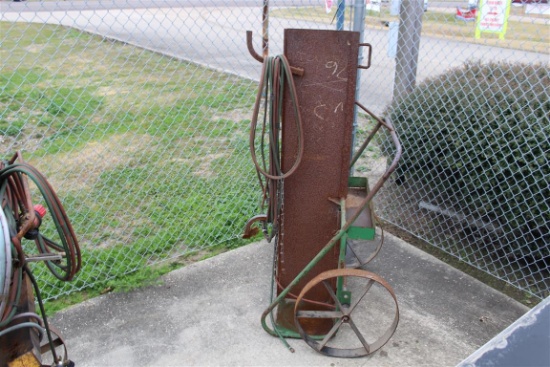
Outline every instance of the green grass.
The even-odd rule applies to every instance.
[[[172,265],[152,269],[149,265],[190,254],[215,252],[249,243],[239,237],[246,220],[256,213],[259,194],[248,149],[248,126],[256,91],[254,83],[127,45],[59,26],[13,23],[0,23],[2,38],[2,66],[0,72],[0,134],[4,142],[0,148],[2,159],[10,158],[16,149],[23,149],[23,156],[46,176],[59,195],[71,220],[82,248],[83,268],[71,283],[56,281],[41,263],[32,266],[40,283],[43,295],[54,310],[69,303],[110,290],[130,288],[167,271]],[[46,216],[42,231],[54,238],[53,227]],[[32,244],[25,247],[32,254]]]

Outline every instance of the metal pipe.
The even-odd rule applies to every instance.
[[[336,30],[340,30],[339,31],[344,29],[345,9],[345,0],[338,0],[336,14],[335,14],[337,22],[336,25]]]
[[[364,39],[364,32],[365,24],[364,26],[365,14],[365,0],[355,0],[354,10],[353,17],[353,31],[359,32],[359,43],[362,44]],[[355,145],[357,127],[359,122],[357,121],[358,115],[357,107],[358,106],[354,105],[353,116],[353,121],[351,151],[353,155],[353,149]],[[361,83],[361,68],[359,68],[357,72],[356,82],[355,99],[359,101],[360,95]],[[359,47],[358,52],[358,65],[362,65],[363,57],[362,47]],[[350,175],[353,175],[353,164],[350,164]],[[370,56],[370,50],[369,52],[369,58]]]
[[[262,19],[262,52],[264,59],[268,56],[269,52],[269,37],[268,33],[269,13],[269,0],[264,0],[263,4]]]

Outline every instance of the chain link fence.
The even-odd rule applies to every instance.
[[[6,160],[17,150],[49,179],[65,206],[82,246],[83,267],[72,283],[59,283],[44,271],[37,273],[47,299],[90,287],[106,287],[110,279],[179,256],[199,253],[217,246],[234,247],[244,243],[240,238],[245,221],[258,211],[259,197],[257,181],[248,150],[248,129],[261,65],[248,54],[245,32],[252,29],[255,50],[261,50],[262,2],[244,1],[39,1],[19,2],[1,1],[0,154]],[[322,1],[280,1],[269,3],[269,54],[281,54],[284,28],[337,29],[362,31],[364,41],[372,44],[371,69],[362,71],[358,99],[376,114],[389,116],[398,128],[406,153],[402,167],[376,200],[379,216],[478,268],[540,298],[547,296],[550,288],[549,191],[549,100],[548,96],[549,26],[548,6],[544,4],[511,5],[505,34],[483,32],[476,38],[476,22],[467,17],[476,7],[465,2],[417,2],[404,0],[399,8],[394,2],[354,1],[329,7]],[[356,169],[367,175],[375,175],[386,167],[383,140]],[[357,142],[369,127],[368,119],[359,115],[356,127]],[[443,154],[450,151],[459,160],[446,164],[416,157],[451,159]],[[474,91],[463,98],[444,98],[467,87]],[[494,177],[487,175],[503,165],[490,159],[502,155],[506,166]],[[510,77],[519,73],[532,88],[526,90]],[[499,72],[482,68],[490,62],[496,70],[512,64],[514,70]],[[494,191],[507,177],[514,177],[515,183]],[[475,177],[458,173],[475,172]],[[427,144],[439,140],[443,145]],[[476,144],[469,142],[475,133]]]

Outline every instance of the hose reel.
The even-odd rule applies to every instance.
[[[66,347],[60,333],[48,323],[38,284],[28,263],[37,262],[44,262],[53,276],[62,281],[70,281],[81,268],[81,256],[79,246],[71,224],[58,197],[44,176],[31,165],[23,161],[21,153],[16,153],[11,160],[0,162],[0,336],[0,365],[52,366],[69,367],[75,365],[68,357]],[[29,178],[33,183],[40,194],[45,207],[40,204],[33,205]],[[47,232],[55,235],[55,239],[47,237],[40,229],[44,220],[49,221]],[[37,253],[29,253],[29,249],[24,240],[34,241]],[[40,315],[35,312],[35,298],[38,304]]]

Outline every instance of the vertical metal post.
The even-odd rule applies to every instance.
[[[364,35],[365,11],[366,5],[364,0],[355,0],[354,10],[353,25],[352,31],[359,32],[359,43],[364,43]],[[357,105],[354,105],[353,116],[352,140],[351,144],[352,150],[352,156],[353,158],[356,137],[356,133],[358,124],[357,120],[358,114]],[[361,69],[358,69],[357,72],[356,84],[355,99],[359,100],[360,95],[361,81]],[[362,65],[363,55],[362,48],[359,48],[358,59],[358,65]],[[350,170],[350,175],[353,174],[353,166]]]
[[[269,0],[264,0],[263,4],[262,19],[262,55],[265,61],[265,59],[268,55],[269,47],[268,32],[269,14]]]
[[[393,100],[395,102],[403,98],[414,89],[416,83],[416,79],[418,59],[422,25],[423,7],[423,0],[402,0],[400,11],[400,22],[398,34],[398,38],[396,58],[396,68],[394,81]]]
[[[336,26],[336,30],[342,30],[344,29],[345,9],[345,0],[338,0],[336,14],[336,19],[337,21]]]
[[[354,8],[355,8],[354,12],[353,23],[353,31],[361,33],[360,34],[359,42],[362,43],[363,41],[364,30],[365,14],[365,0],[355,0]],[[361,65],[362,57],[362,53],[360,48],[359,50],[359,65]]]

